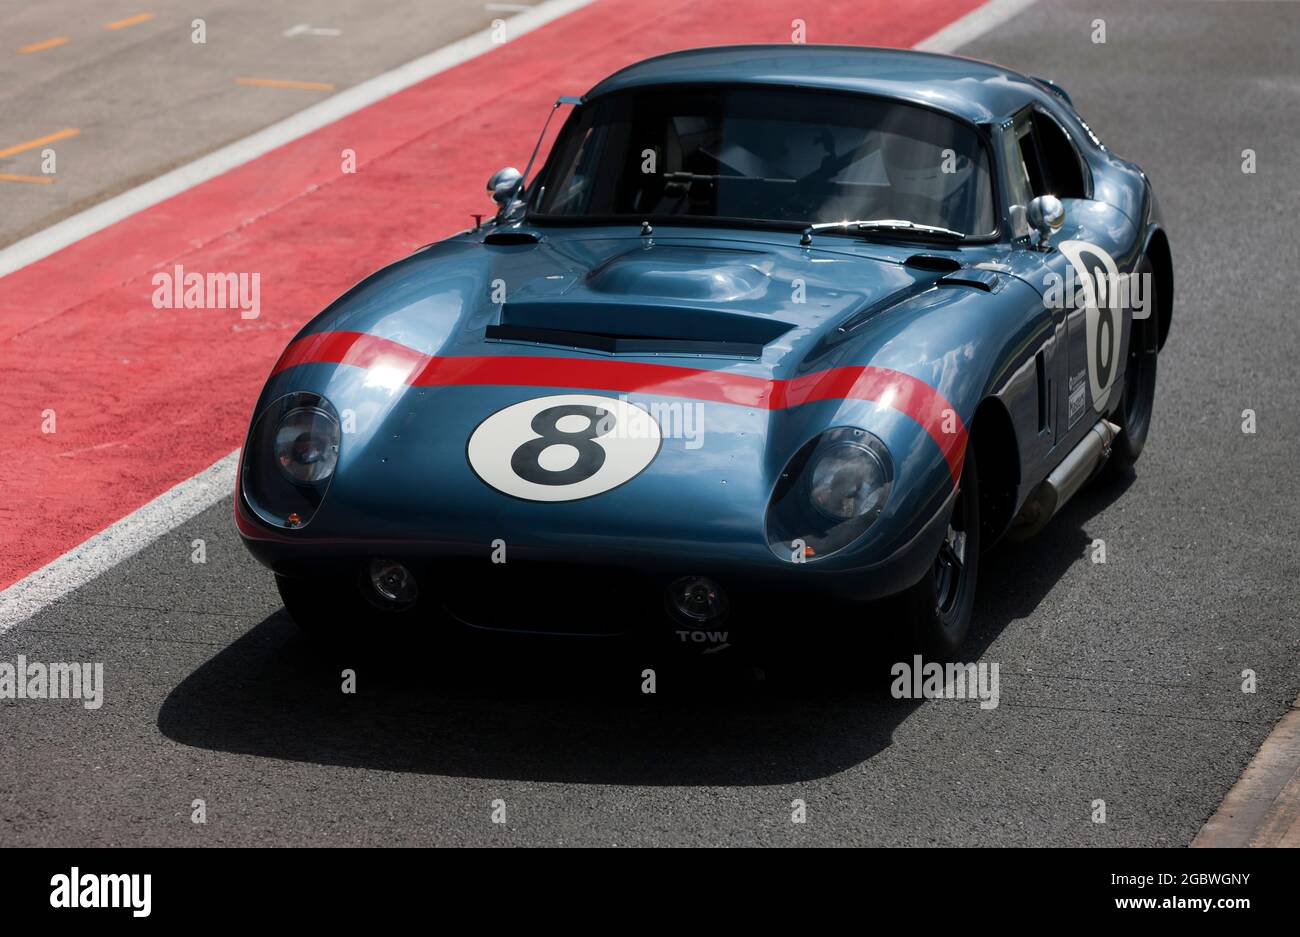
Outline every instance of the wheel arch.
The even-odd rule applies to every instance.
[[[1004,403],[991,395],[981,402],[971,423],[971,444],[974,451],[980,479],[980,526],[981,538],[986,548],[995,543],[1008,528],[1014,516],[1021,476],[1020,451],[1012,419]]]
[[[1162,349],[1169,333],[1171,323],[1174,288],[1172,260],[1168,238],[1162,228],[1155,228],[1149,236],[1144,252],[1152,266],[1156,289],[1157,301],[1156,314],[1158,318],[1158,349]]]

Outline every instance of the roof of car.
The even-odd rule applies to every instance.
[[[833,45],[797,44],[754,44],[694,49],[670,53],[639,62],[608,76],[587,93],[585,100],[634,87],[689,84],[756,84],[829,89],[883,96],[937,108],[976,123],[1005,119],[1032,100],[1043,100],[1045,91],[1036,81],[1008,69],[971,59],[910,50]]]

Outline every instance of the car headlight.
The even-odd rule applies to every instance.
[[[322,504],[334,475],[340,457],[341,425],[335,408],[324,396],[310,392],[296,392],[275,399],[262,409],[251,426],[241,461],[241,489],[245,502],[262,521],[273,526],[289,529],[305,528]]]
[[[839,427],[828,430],[808,442],[791,458],[774,491],[769,504],[766,523],[769,546],[779,557],[796,563],[820,560],[842,549],[860,537],[882,513],[892,488],[892,461],[885,443],[865,430],[854,427]]]
[[[317,407],[300,407],[287,413],[277,427],[274,444],[274,457],[281,470],[293,482],[299,484],[319,484],[329,479],[333,472],[338,459],[340,430],[338,422],[329,414]]]
[[[814,506],[829,517],[839,520],[849,520],[880,509],[888,495],[890,484],[887,471],[881,459],[873,450],[858,442],[846,441],[832,444],[816,455],[810,478],[809,495]]]

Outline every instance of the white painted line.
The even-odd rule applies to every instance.
[[[46,230],[0,253],[0,276],[161,200],[396,91],[493,47],[485,31],[324,101],[279,124]],[[234,491],[237,451],[168,491],[140,509],[0,593],[0,634],[115,566]],[[949,51],[980,36],[1029,6],[1035,0],[992,0],[916,46],[931,51]],[[593,0],[547,0],[510,21],[516,36],[581,7]],[[46,243],[27,249],[31,257],[12,267],[8,254],[70,224],[66,232]],[[219,169],[199,165],[239,147],[248,147],[247,156],[241,151],[222,158],[235,161]],[[176,176],[160,196],[145,189]],[[274,131],[282,135],[296,131],[268,146],[260,138]],[[347,98],[346,103],[334,105],[337,113],[323,120],[319,110]],[[122,203],[100,216],[74,224],[115,203]],[[348,96],[366,89],[363,104]],[[300,124],[292,122],[307,115],[314,115]],[[464,56],[449,62],[438,57]],[[547,16],[530,17],[545,10]]]
[[[489,28],[332,96],[280,122],[64,220],[0,251],[0,277],[7,275],[134,214],[234,168],[443,71],[497,48]],[[546,0],[508,20],[512,40],[582,7],[594,0]]]
[[[341,35],[341,30],[334,28],[326,28],[312,27],[307,24],[298,24],[283,32],[283,37],[293,38],[302,35],[336,37]]]
[[[234,492],[238,449],[198,474],[180,483],[63,555],[0,592],[0,635],[44,608],[139,552],[159,538]]]
[[[990,0],[913,47],[917,50],[942,53],[951,52],[996,28],[1030,7],[1036,0]]]

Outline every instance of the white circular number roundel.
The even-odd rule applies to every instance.
[[[466,451],[472,469],[485,483],[506,494],[526,500],[552,502],[571,501],[603,493],[632,479],[651,463],[661,447],[661,429],[650,413],[621,399],[593,395],[571,394],[540,397],[509,406],[488,417],[472,433]]]
[[[1099,412],[1105,407],[1118,369],[1117,362],[1123,324],[1123,311],[1119,302],[1119,286],[1121,279],[1116,262],[1103,248],[1085,241],[1065,240],[1058,247],[1073,266],[1085,293],[1085,332],[1089,383],[1094,406]],[[1089,256],[1099,262],[1103,272],[1095,275]]]

